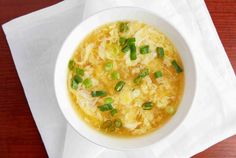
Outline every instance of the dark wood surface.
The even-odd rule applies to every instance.
[[[2,29],[1,27],[0,32],[0,158],[44,158],[48,157],[45,149],[34,121],[24,94],[23,89],[16,71],[8,45]],[[236,71],[236,0],[206,0],[206,3],[223,44],[235,71]],[[19,16],[23,15],[54,4],[61,0],[0,0],[0,25]],[[194,156],[194,158],[236,158],[236,136],[227,139]]]

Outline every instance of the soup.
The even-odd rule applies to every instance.
[[[137,21],[119,21],[104,25],[96,29],[86,36],[84,40],[79,44],[68,64],[68,77],[67,84],[73,107],[80,117],[89,125],[97,130],[109,135],[118,136],[141,136],[156,130],[165,124],[177,111],[183,93],[184,83],[184,74],[182,62],[175,47],[167,37],[157,29],[144,23]]]

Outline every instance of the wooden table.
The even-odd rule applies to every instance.
[[[0,158],[44,158],[48,157],[45,149],[36,126],[31,114],[29,107],[24,94],[23,89],[17,74],[11,55],[10,50],[3,32],[2,27],[0,30]],[[206,0],[207,5],[221,39],[226,50],[228,56],[235,71],[236,71],[236,0]],[[0,0],[0,25],[19,16],[26,14],[59,2],[61,0]],[[236,136],[224,140],[203,152],[193,157],[195,158],[236,158]]]

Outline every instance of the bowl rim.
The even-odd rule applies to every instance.
[[[163,140],[169,136],[180,127],[180,126],[186,119],[190,112],[192,108],[192,106],[196,98],[196,94],[198,89],[198,74],[196,64],[196,60],[193,53],[191,52],[194,52],[191,47],[190,45],[191,45],[183,34],[182,35],[180,30],[171,23],[156,13],[150,10],[141,7],[131,6],[116,6],[118,7],[114,7],[103,9],[92,14],[83,19],[77,24],[74,27],[66,37],[62,44],[61,45],[60,49],[56,58],[56,61],[54,69],[54,78],[53,80],[54,84],[54,89],[56,97],[57,103],[61,112],[66,120],[66,121],[76,132],[78,134],[90,142],[99,146],[102,147],[109,149],[121,151],[126,151],[138,149],[143,148],[147,148],[156,144],[156,142],[153,142],[148,145],[141,146],[130,148],[125,148],[121,146],[119,147],[113,147],[100,143],[88,138],[79,132],[76,127],[72,124],[63,110],[58,99],[58,94],[56,82],[56,70],[58,66],[59,62],[58,60],[63,48],[65,44],[78,27],[80,25],[89,19],[97,15],[97,14],[111,10],[120,9],[135,9],[143,11],[141,12],[146,12],[155,16],[163,21],[173,28],[172,29],[180,35],[187,48],[189,51],[189,55],[191,56],[193,64],[192,64],[194,71],[193,70],[194,74],[195,77],[193,78],[194,82],[192,94],[192,98],[190,102],[189,108],[187,109],[185,114],[182,118],[180,122],[176,125],[174,129],[168,132],[165,136],[160,138],[159,141]],[[147,135],[146,135],[140,137],[145,137],[149,135],[148,133]],[[125,138],[128,140],[131,138]],[[183,92],[183,96],[184,94],[186,92]],[[159,130],[152,132],[153,133],[157,131]],[[137,137],[132,137],[135,138]]]

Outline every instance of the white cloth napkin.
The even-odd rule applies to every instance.
[[[236,133],[236,82],[234,73],[221,43],[203,0],[148,0],[86,0],[67,0],[53,6],[30,14],[16,19],[3,25],[3,28],[7,38],[18,73],[21,81],[32,113],[50,158],[76,158],[74,157],[89,158],[95,157],[102,158],[111,158],[116,157],[123,158],[142,158],[146,157],[150,158],[163,157],[189,157],[230,136]],[[196,98],[192,108],[187,118],[180,127],[164,140],[158,142],[150,148],[133,151],[118,151],[108,150],[93,144],[89,142],[76,133],[65,121],[59,109],[54,95],[53,80],[53,74],[56,57],[64,40],[69,33],[82,19],[102,9],[121,5],[137,6],[149,9],[166,19],[181,31],[190,44],[197,62],[198,72],[198,89]]]

